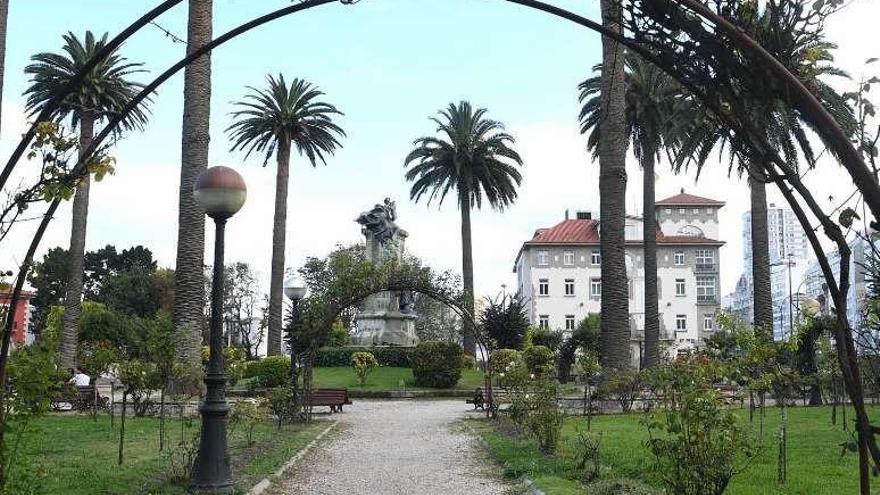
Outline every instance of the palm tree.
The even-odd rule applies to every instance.
[[[450,191],[455,190],[461,215],[462,259],[463,282],[466,308],[473,314],[474,310],[473,260],[471,230],[471,208],[481,208],[484,198],[494,210],[501,211],[512,204],[517,196],[517,187],[522,183],[522,177],[517,167],[523,164],[521,157],[511,146],[516,140],[505,132],[502,123],[486,118],[487,109],[481,108],[474,110],[470,102],[462,101],[458,104],[450,103],[447,108],[431,119],[437,126],[436,132],[442,137],[420,137],[413,142],[415,148],[405,157],[405,167],[410,167],[405,176],[407,181],[413,182],[410,192],[410,199],[417,202],[427,193],[427,204],[436,199],[440,205]],[[476,351],[474,328],[466,328],[463,337],[464,350],[470,354]]]
[[[655,176],[654,168],[656,159],[661,149],[667,146],[667,140],[671,140],[670,129],[678,125],[672,122],[677,116],[675,103],[681,91],[678,85],[662,70],[633,53],[626,53],[625,60],[626,91],[625,96],[626,136],[632,141],[634,153],[643,170],[643,200],[644,278],[645,282],[644,301],[645,322],[644,327],[644,364],[648,367],[655,365],[659,359],[659,337],[660,327],[658,303],[655,198],[654,188]],[[596,156],[600,139],[601,101],[601,77],[597,76],[586,80],[579,85],[580,101],[583,105],[580,116],[582,134],[589,133],[588,147]],[[598,64],[593,71],[601,71],[602,65]]]
[[[277,163],[275,209],[274,214],[267,347],[269,354],[280,354],[281,348],[283,290],[287,215],[287,203],[291,146],[295,146],[300,155],[305,155],[313,167],[320,161],[326,165],[325,154],[333,154],[341,145],[336,137],[345,136],[344,130],[333,122],[333,115],[343,115],[333,105],[317,100],[324,94],[315,87],[302,79],[294,79],[288,87],[282,74],[277,77],[267,76],[268,88],[264,90],[249,87],[251,93],[235,104],[242,109],[233,113],[235,121],[227,130],[233,142],[232,150],[245,150],[248,156],[253,152],[265,153],[264,167],[274,153]]]
[[[143,88],[142,84],[131,81],[129,77],[142,71],[140,63],[130,63],[124,58],[114,52],[95,67],[79,87],[66,98],[52,116],[55,121],[63,121],[69,117],[73,126],[78,127],[80,152],[88,148],[94,136],[95,124],[117,113]],[[32,117],[64,87],[91,58],[107,44],[108,34],[97,40],[91,31],[86,31],[84,42],[71,33],[64,36],[64,54],[40,53],[31,57],[32,63],[25,68],[25,73],[31,75],[31,84],[25,92],[27,96],[26,107]],[[84,253],[88,212],[90,177],[86,174],[78,183],[73,203],[69,273],[65,296],[60,347],[60,364],[68,369],[75,363],[84,271]],[[122,131],[141,129],[148,119],[145,101],[125,118],[120,127]]]
[[[173,321],[177,344],[175,348],[177,361],[192,373],[185,374],[191,379],[197,377],[201,366],[202,332],[205,325],[204,312],[205,302],[204,263],[205,219],[192,194],[193,188],[199,175],[207,168],[210,136],[209,131],[211,92],[211,60],[209,52],[186,66],[184,76],[184,94],[183,105],[177,246],[174,285],[175,296],[173,310]],[[189,0],[187,47],[188,54],[212,40],[212,0]],[[179,392],[193,384],[181,381],[172,385]]]
[[[747,138],[731,133],[706,116],[704,109],[691,109],[695,117],[680,143],[674,165],[678,170],[690,163],[696,164],[699,172],[714,149],[728,149],[730,160],[729,168],[748,175],[750,199],[753,300],[753,324],[759,336],[768,341],[773,339],[773,310],[770,263],[768,212],[766,197],[766,183],[770,180],[763,171],[765,156],[755,150]],[[834,45],[820,40],[794,38],[772,32],[775,26],[767,12],[765,17],[755,34],[756,38],[785,64],[793,69],[847,131],[855,128],[854,120],[844,97],[821,79],[826,76],[848,77],[846,73],[832,66]],[[757,129],[764,131],[763,138],[794,170],[802,160],[811,168],[816,164],[816,157],[802,119],[786,102],[767,98],[762,95],[750,95],[748,100],[741,103],[747,106]]]
[[[600,361],[605,369],[622,369],[631,366],[628,291],[628,282],[625,263],[625,200],[627,177],[625,166],[628,137],[626,133],[624,53],[624,47],[608,37],[602,37],[602,71],[600,81],[600,104],[603,109],[597,124],[601,131],[598,141],[601,233],[600,242],[602,285],[601,290],[602,312],[600,338]],[[622,32],[622,8],[620,2],[613,0],[600,0],[603,26],[613,31]]]

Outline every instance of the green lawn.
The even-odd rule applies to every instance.
[[[415,384],[411,369],[399,367],[378,367],[368,377],[365,386],[360,386],[353,370],[349,367],[318,367],[313,370],[313,388],[346,388],[356,390],[378,391],[407,389],[408,390],[431,390],[418,387]],[[462,371],[462,375],[455,389],[472,391],[477,387],[483,387],[483,371],[469,369]]]
[[[197,434],[198,418],[182,422],[175,420],[166,421],[167,445],[164,452],[158,451],[158,418],[126,418],[125,460],[122,466],[117,465],[118,432],[119,421],[111,428],[108,416],[100,416],[96,422],[87,416],[53,415],[35,420],[22,438],[13,469],[14,489],[9,493],[30,494],[102,495],[119,494],[186,494],[185,481],[173,480],[175,467],[182,465],[182,449],[177,448],[181,438],[194,438]],[[285,426],[279,431],[273,423],[263,422],[257,425],[254,432],[254,444],[247,446],[243,426],[230,431],[230,449],[237,488],[242,494],[259,480],[276,470],[327,426],[327,422],[316,422],[309,425]],[[21,483],[24,476],[32,480],[27,486]]]
[[[778,426],[778,410],[768,407],[761,452],[742,473],[736,476],[726,493],[733,495],[754,495],[771,493],[808,495],[858,493],[857,454],[849,453],[841,457],[840,443],[850,439],[849,434],[842,431],[840,421],[836,427],[830,424],[831,407],[814,408],[789,408],[788,483],[784,486],[778,486],[776,481],[777,455],[775,434]],[[497,431],[488,422],[475,420],[473,424],[487,441],[493,455],[503,466],[506,475],[512,477],[528,475],[549,495],[566,495],[584,492],[584,487],[576,480],[574,439],[578,429],[586,430],[584,418],[572,417],[566,420],[563,432],[563,441],[556,456],[550,458],[539,454],[534,444],[527,440],[517,440]],[[650,471],[650,455],[643,445],[647,432],[640,422],[643,415],[637,413],[626,415],[594,417],[593,431],[602,434],[601,446],[602,480],[636,479],[656,487],[660,486]],[[875,478],[872,493],[880,493],[880,485]],[[757,417],[753,428],[758,429]],[[588,493],[602,493],[599,489]]]

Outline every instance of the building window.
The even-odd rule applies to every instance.
[[[714,254],[712,250],[705,249],[695,250],[695,260],[696,264],[701,265],[714,265]]]
[[[685,264],[685,255],[684,251],[676,251],[674,254],[674,265],[680,266]]]
[[[573,331],[575,328],[575,316],[573,315],[566,315],[565,318],[565,330],[568,331]]]
[[[685,296],[686,294],[686,288],[685,279],[675,279],[675,292],[676,296]]]
[[[543,329],[548,329],[549,327],[549,316],[547,315],[539,315],[539,327]]]
[[[696,208],[695,208],[691,210],[694,215],[698,215],[700,213],[700,209]]]
[[[575,296],[575,284],[574,279],[565,279],[565,296],[571,297]]]
[[[538,289],[539,296],[549,296],[549,283],[548,279],[539,279],[539,287],[538,285],[539,291]]]
[[[592,298],[601,298],[601,279],[591,279],[590,284],[590,294]]]
[[[666,214],[670,214],[672,213],[672,209],[670,208],[665,208],[665,212]]]
[[[696,279],[696,288],[698,301],[714,301],[716,296],[715,283],[715,277],[711,276],[698,276]]]
[[[686,214],[686,209],[684,208],[680,208],[679,210],[679,214],[683,215]]]
[[[676,331],[679,332],[687,331],[687,315],[676,315]]]
[[[565,251],[563,254],[563,264],[566,266],[573,266],[575,262],[574,259],[575,259],[574,252],[572,251]]]
[[[703,329],[706,331],[712,331],[714,328],[714,317],[710,315],[706,315],[704,316],[703,325]]]
[[[633,299],[633,281],[632,279],[628,279],[628,297],[629,299]]]
[[[550,261],[549,252],[545,250],[537,251],[537,266],[548,266]]]
[[[658,277],[656,285],[657,289],[657,298],[658,300],[662,299],[662,289],[663,285],[662,283],[662,279]]]
[[[706,208],[706,212],[708,215],[712,215],[713,211],[712,213],[712,208]]]
[[[601,263],[601,255],[600,251],[593,250],[591,256],[591,264],[595,266],[596,265],[600,265]]]

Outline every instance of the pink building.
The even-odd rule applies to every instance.
[[[35,293],[23,291],[20,298],[17,302],[14,314],[14,320],[11,341],[14,346],[20,346],[27,344],[27,335],[29,323],[29,311],[30,307],[29,302]],[[12,295],[12,290],[8,288],[6,289],[0,289],[0,307],[8,310]]]

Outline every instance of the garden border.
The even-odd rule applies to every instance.
[[[273,481],[280,478],[299,462],[302,458],[307,453],[327,434],[336,427],[340,422],[334,421],[305,446],[301,449],[289,460],[280,468],[272,474],[264,478],[252,487],[247,493],[247,495],[260,495],[272,486]]]

